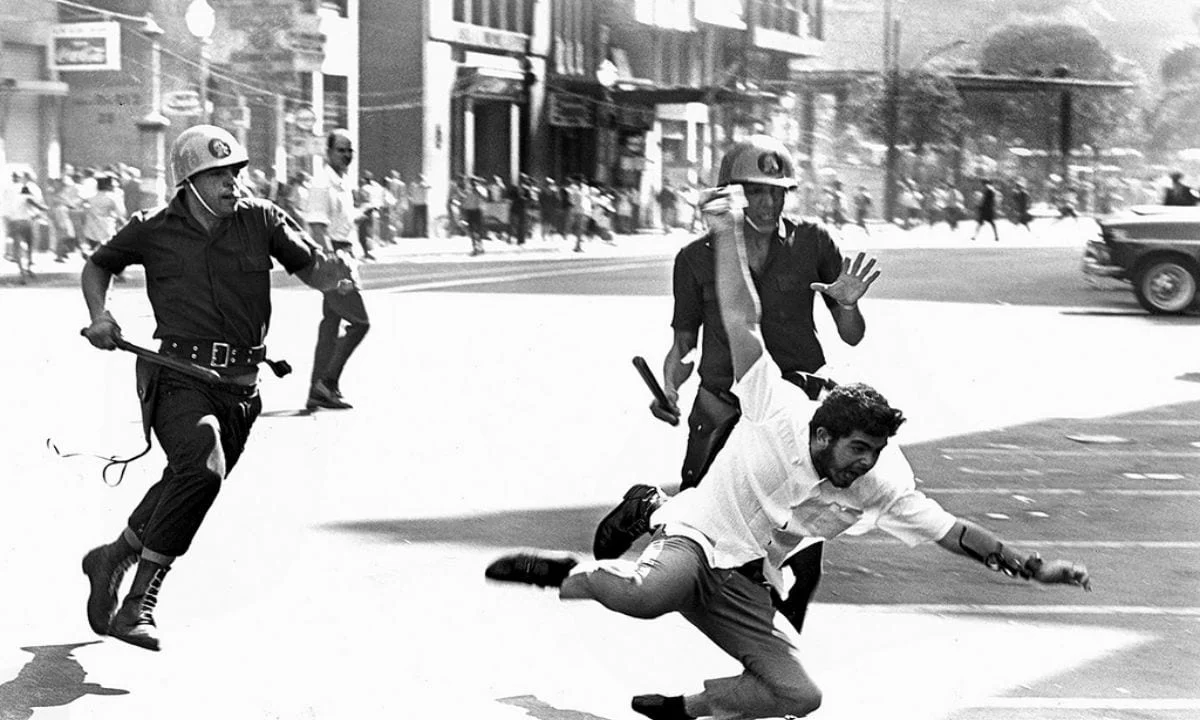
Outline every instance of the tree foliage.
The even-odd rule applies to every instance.
[[[1005,26],[992,33],[984,43],[980,56],[980,70],[989,74],[1037,77],[1064,77],[1092,80],[1138,80],[1134,65],[1112,54],[1089,29],[1078,24],[1044,20]],[[981,132],[1001,138],[1004,144],[1048,146],[1057,143],[1061,90],[1049,90],[1039,92],[977,93],[967,98],[967,114]],[[1134,95],[1130,92],[1078,89],[1073,91],[1073,137],[1075,145],[1111,146],[1128,140],[1136,125]]]
[[[952,144],[966,128],[967,120],[962,111],[963,102],[952,81],[940,74],[923,71],[905,71],[896,74],[896,87],[898,106],[896,144],[912,146],[917,151],[927,148]],[[849,94],[846,107],[847,119],[860,127],[870,136],[881,142],[887,141],[888,77],[870,77],[858,81]]]
[[[1192,42],[1177,46],[1166,53],[1160,63],[1159,72],[1164,87],[1153,108],[1147,114],[1146,121],[1150,148],[1160,151],[1176,150],[1196,146],[1200,133],[1200,44]]]

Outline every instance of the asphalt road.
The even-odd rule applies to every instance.
[[[632,481],[674,484],[684,433],[652,420],[629,357],[642,353],[656,366],[668,339],[670,256],[559,258],[543,256],[469,264],[433,257],[376,264],[365,269],[373,328],[343,382],[355,411],[306,415],[300,411],[320,298],[283,280],[269,342],[298,369],[294,377],[264,381],[265,413],[193,549],[168,577],[158,614],[167,646],[157,655],[94,637],[84,624],[80,554],[112,536],[161,465],[157,450],[134,466],[119,488],[103,487],[95,461],[54,459],[44,448],[47,436],[66,448],[120,453],[139,448],[129,357],[92,351],[75,334],[85,315],[75,285],[0,290],[0,317],[18,349],[3,356],[9,411],[0,415],[0,443],[9,475],[0,509],[0,564],[8,577],[0,603],[0,718],[370,718],[395,716],[628,720],[630,694],[694,692],[703,678],[731,672],[732,664],[677,618],[635,622],[586,604],[560,603],[548,592],[486,584],[481,570],[491,557],[519,546],[587,551],[594,524]],[[820,321],[834,378],[872,381],[911,418],[898,437],[930,496],[1020,545],[1087,563],[1095,577],[1093,593],[1010,580],[932,547],[908,549],[876,533],[829,543],[826,571],[802,641],[827,701],[814,717],[832,720],[885,717],[918,720],[1177,720],[1200,717],[1200,572],[1200,350],[1195,317],[1154,319],[1139,311],[1126,289],[1091,290],[1078,275],[1076,247],[875,248],[885,273],[865,304],[870,334],[855,350],[837,344],[827,320]],[[135,274],[113,294],[113,308],[131,338],[148,340],[152,324]]]

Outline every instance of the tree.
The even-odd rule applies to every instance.
[[[953,144],[966,128],[967,120],[962,111],[963,102],[952,82],[943,75],[922,70],[910,70],[897,73],[898,117],[896,139],[897,145],[909,145],[918,153],[929,147],[939,147]],[[887,78],[876,76],[862,79],[856,82],[849,92],[845,109],[847,121],[857,125],[867,134],[881,142],[887,142]]]
[[[990,74],[1041,77],[1066,77],[1091,80],[1139,80],[1135,66],[1107,50],[1093,33],[1082,25],[1053,21],[1035,21],[1002,27],[987,37],[980,55],[980,71]],[[982,94],[968,98],[967,113],[980,131],[1000,137],[1005,144],[1050,146],[1057,137],[1060,91],[1005,94]],[[1135,93],[1080,89],[1073,91],[1073,135],[1078,144],[1086,143],[1096,147],[1110,147],[1134,134]]]
[[[1164,152],[1196,146],[1196,138],[1200,136],[1200,43],[1188,42],[1172,49],[1165,54],[1160,64],[1160,76],[1164,87],[1153,108],[1148,111],[1146,119],[1150,148],[1160,152]]]

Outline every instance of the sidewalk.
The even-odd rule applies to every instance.
[[[522,246],[492,239],[484,242],[484,254],[472,258],[470,241],[465,235],[446,238],[397,238],[394,244],[381,246],[372,252],[379,264],[406,262],[480,262],[543,259],[561,260],[606,257],[670,257],[696,236],[677,228],[668,234],[652,231],[615,236],[612,244],[596,239],[584,243],[582,253],[573,253],[574,239],[565,240],[556,234],[545,240],[534,236]],[[985,228],[976,240],[971,240],[975,222],[964,222],[953,232],[945,224],[934,227],[918,226],[908,230],[878,221],[869,223],[869,236],[856,226],[844,226],[839,235],[839,244],[845,252],[864,250],[930,248],[1083,247],[1085,240],[1098,234],[1096,223],[1091,218],[1082,218],[1076,223],[1041,220],[1033,224],[1031,233],[1003,221],[998,223],[1000,242],[993,241],[989,228]],[[32,287],[53,280],[78,277],[83,265],[82,259],[77,252],[59,264],[50,251],[34,253]],[[19,287],[16,263],[0,262],[0,287]],[[130,272],[136,274],[141,271],[135,267]]]

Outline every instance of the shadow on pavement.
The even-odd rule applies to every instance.
[[[583,507],[508,511],[488,514],[432,518],[360,520],[323,525],[324,529],[371,536],[397,543],[461,544],[488,547],[534,547],[579,552],[590,556],[595,526],[612,507]]]
[[[525,709],[528,715],[539,720],[606,720],[605,718],[583,711],[562,709],[556,708],[533,696],[516,696],[507,698],[500,698],[496,702]]]
[[[32,717],[36,708],[44,708],[65,706],[87,695],[127,695],[128,690],[107,687],[85,681],[87,672],[73,655],[75,649],[100,642],[94,641],[70,644],[23,647],[23,651],[32,653],[34,657],[21,669],[16,678],[0,685],[0,717],[4,720],[26,720]]]

